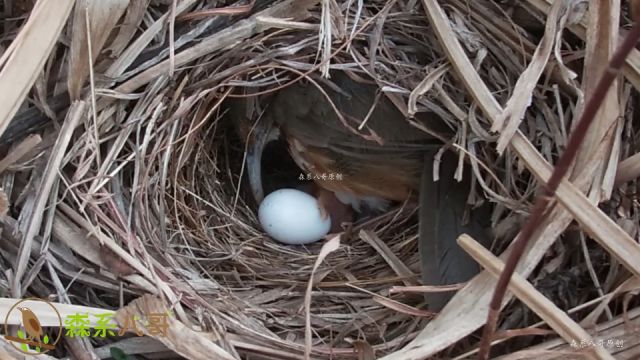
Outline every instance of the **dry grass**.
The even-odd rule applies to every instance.
[[[10,213],[2,218],[0,290],[9,297],[39,296],[60,303],[114,311],[121,326],[126,317],[151,311],[172,311],[167,338],[144,331],[145,336],[84,343],[67,339],[54,357],[82,357],[91,352],[104,359],[113,344],[127,353],[169,358],[241,358],[301,359],[353,358],[418,359],[437,355],[443,358],[473,356],[477,346],[476,330],[484,323],[500,260],[485,256],[484,263],[498,266],[475,277],[436,318],[420,308],[425,300],[413,287],[420,283],[415,209],[405,204],[365,223],[356,224],[346,239],[303,247],[286,247],[263,236],[242,178],[244,149],[224,102],[241,91],[263,96],[303,77],[347,69],[362,77],[369,75],[404,114],[433,110],[458,134],[453,141],[474,172],[457,174],[478,179],[471,202],[493,202],[494,253],[503,253],[517,233],[541,180],[546,181],[571,129],[618,39],[618,22],[629,24],[619,3],[582,18],[585,3],[530,0],[515,8],[487,1],[435,0],[291,0],[224,3],[212,12],[208,1],[130,0],[77,1],[75,9],[41,0],[30,10],[26,1],[5,0],[0,34],[0,129],[5,129],[15,114],[26,127],[17,134],[9,125],[0,163],[3,190],[10,202]],[[502,337],[496,340],[496,352],[577,357],[579,350],[552,342],[552,329],[565,339],[587,333],[597,339],[611,329],[595,326],[605,322],[619,324],[629,313],[637,324],[637,277],[640,272],[638,181],[638,122],[634,116],[640,73],[640,53],[633,51],[598,123],[593,127],[568,180],[559,185],[556,205],[520,262],[512,289],[519,301],[506,302]],[[621,339],[633,339],[639,329],[634,324],[614,334]],[[0,354],[17,358],[2,339]],[[606,358],[608,349],[597,349],[592,355]],[[638,355],[630,348],[623,352],[628,359]],[[30,131],[44,128],[40,135],[28,137]],[[0,319],[8,307],[0,302]]]

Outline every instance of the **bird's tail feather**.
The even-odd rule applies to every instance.
[[[422,268],[422,279],[425,285],[447,285],[465,282],[478,273],[479,267],[475,262],[457,243],[457,237],[463,233],[467,233],[477,238],[482,242],[486,242],[486,233],[481,218],[489,216],[486,208],[471,214],[469,223],[463,223],[467,197],[470,189],[470,176],[466,176],[463,181],[458,182],[453,178],[458,162],[454,153],[448,152],[443,155],[439,171],[439,181],[433,182],[435,151],[426,154],[421,180],[419,222],[419,249]],[[430,293],[426,295],[430,310],[440,311],[454,294],[449,293]]]

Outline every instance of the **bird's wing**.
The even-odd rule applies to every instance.
[[[318,147],[326,147],[337,153],[356,158],[360,156],[366,158],[370,155],[381,157],[396,158],[413,154],[418,150],[433,148],[438,142],[430,135],[412,126],[386,97],[376,95],[377,87],[370,85],[358,83],[350,79],[344,73],[338,72],[332,76],[332,80],[343,92],[337,92],[323,85],[324,94],[313,84],[299,82],[284,89],[275,96],[270,106],[276,122],[280,123],[290,135],[301,139],[305,144]],[[442,122],[434,116],[430,121],[438,123],[438,130],[442,129]],[[327,95],[342,115],[342,119],[330,104]],[[362,130],[357,130],[358,126],[366,119],[366,123]],[[383,141],[381,145],[376,138]]]
[[[42,328],[38,320],[34,318],[31,318],[28,320],[30,328],[31,329],[40,336],[42,333]]]

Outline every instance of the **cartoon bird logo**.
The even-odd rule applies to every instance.
[[[21,312],[22,318],[22,323],[28,336],[28,339],[32,341],[36,341],[41,344],[41,338],[43,334],[43,330],[39,320],[35,314],[29,308],[23,307],[16,307]]]
[[[56,344],[60,341],[63,331],[58,331],[54,339],[50,335],[46,334],[41,322],[33,311],[29,307],[25,306],[24,302],[36,302],[51,309],[47,313],[47,319],[52,327],[63,328],[63,321],[59,312],[53,304],[47,300],[36,298],[30,298],[21,300],[14,304],[6,314],[3,327],[5,336],[1,336],[6,340],[17,350],[28,355],[41,354],[56,349]],[[11,335],[14,331],[12,327],[21,323],[23,329],[18,330],[16,335]],[[57,326],[54,319],[57,318]],[[19,310],[20,316],[17,315]]]

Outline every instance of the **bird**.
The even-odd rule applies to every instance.
[[[319,178],[314,181],[320,204],[330,216],[337,214],[344,219],[352,218],[353,214],[340,208],[339,204],[353,209],[357,214],[366,211],[384,211],[393,202],[412,201],[419,204],[419,251],[423,284],[428,285],[446,285],[466,282],[479,271],[478,265],[456,243],[457,237],[464,232],[481,239],[486,239],[486,211],[471,210],[470,221],[465,220],[470,183],[468,176],[461,183],[453,179],[457,164],[457,155],[449,151],[442,156],[438,182],[433,181],[434,162],[449,129],[440,118],[433,113],[421,114],[416,120],[434,131],[430,134],[411,125],[397,108],[379,89],[375,83],[361,81],[362,76],[352,77],[345,71],[335,71],[326,82],[298,81],[280,90],[266,100],[257,121],[247,109],[232,111],[244,132],[248,132],[247,169],[250,186],[257,203],[265,196],[262,184],[262,154],[267,143],[280,139],[285,139],[291,157],[300,169],[312,174],[343,173],[343,181]],[[426,295],[429,310],[440,311],[451,297],[452,293],[431,293]],[[441,135],[439,140],[433,133]]]
[[[41,325],[36,315],[29,308],[23,307],[16,307],[21,313],[22,319],[22,323],[28,336],[28,340],[33,341],[41,342],[41,338],[43,334],[43,330]]]

